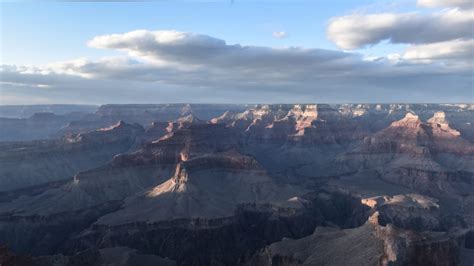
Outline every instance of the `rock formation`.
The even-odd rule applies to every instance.
[[[7,141],[0,144],[0,264],[11,265],[173,265],[373,265],[472,265],[474,258],[474,134],[473,126],[474,108],[471,104],[297,104],[219,105],[166,104],[162,105],[106,105],[89,114],[41,114],[7,123],[43,123],[48,129],[48,140]],[[8,128],[12,132],[24,128],[16,125]],[[41,136],[38,132],[28,137]]]

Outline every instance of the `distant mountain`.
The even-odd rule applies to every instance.
[[[36,113],[52,113],[56,115],[64,115],[70,113],[92,113],[97,111],[98,106],[94,105],[84,105],[62,104],[53,104],[51,105],[0,105],[0,117],[7,118],[28,118],[32,116]]]

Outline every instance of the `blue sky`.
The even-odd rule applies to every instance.
[[[409,1],[394,3],[360,0],[315,1],[275,1],[248,1],[236,0],[231,5],[230,1],[210,2],[141,2],[137,3],[125,2],[106,3],[102,2],[70,3],[59,2],[13,3],[2,3],[2,64],[41,64],[53,61],[61,61],[83,56],[99,56],[115,54],[111,51],[103,51],[87,47],[86,42],[97,35],[126,32],[138,29],[168,29],[205,34],[223,39],[230,43],[278,47],[291,46],[314,47],[328,49],[338,49],[335,45],[326,38],[326,26],[330,17],[342,15],[359,9],[416,10],[416,5]],[[383,45],[364,52],[377,54],[396,51],[397,47]],[[272,36],[273,31],[286,31],[289,37],[282,39],[277,39]]]
[[[461,65],[465,60],[456,57],[459,62],[438,60],[441,56],[419,60],[419,48],[427,44],[454,45],[446,42],[461,40],[468,54],[472,52],[471,37],[462,32],[454,36],[428,27],[432,20],[441,20],[436,14],[454,10],[467,18],[467,24],[472,17],[471,9],[450,4],[448,0],[430,0],[441,4],[432,7],[415,0],[397,1],[344,0],[328,1],[265,1],[236,0],[204,2],[191,1],[163,2],[37,2],[1,3],[1,53],[0,62],[3,66],[0,86],[2,97],[0,104],[18,103],[77,102],[91,102],[90,98],[77,98],[78,92],[69,95],[56,84],[30,84],[32,78],[62,78],[61,82],[84,82],[92,87],[107,84],[112,87],[115,74],[79,73],[77,69],[58,69],[44,66],[53,63],[81,59],[89,60],[87,64],[95,66],[105,58],[125,57],[149,71],[164,71],[155,61],[164,59],[167,54],[156,54],[148,56],[151,51],[135,51],[129,47],[124,49],[105,45],[86,45],[93,37],[143,30],[150,32],[169,30],[200,35],[225,41],[228,46],[236,44],[246,47],[259,47],[283,49],[291,54],[291,47],[298,47],[298,58],[304,58],[305,49],[325,49],[352,58],[350,63],[344,62],[346,69],[357,69],[357,74],[351,74],[363,89],[364,97],[355,97],[353,101],[388,101],[392,99],[403,100],[403,97],[382,96],[388,92],[381,83],[386,76],[377,77],[377,73],[370,74],[370,78],[366,77],[362,68],[375,69],[386,69],[385,73],[395,72],[402,73],[399,80],[388,78],[391,93],[396,93],[395,86],[413,85],[413,76],[436,75],[454,71],[453,76],[445,75],[442,81],[451,83],[455,76],[472,74],[472,66]],[[333,88],[331,92],[325,92],[324,88],[302,82],[307,76],[289,76],[276,86],[292,83],[281,97],[284,86],[277,92],[264,88],[273,86],[273,80],[263,80],[259,78],[271,72],[261,72],[257,78],[260,86],[241,89],[237,77],[230,77],[225,73],[225,81],[233,79],[235,83],[200,84],[204,93],[214,94],[199,101],[232,102],[234,95],[242,102],[251,91],[262,91],[255,94],[254,99],[258,101],[274,95],[274,101],[306,99],[300,95],[292,98],[292,94],[306,93],[309,100],[323,99],[327,101],[348,100],[359,94],[356,89],[342,88],[354,82],[344,80],[348,76],[339,70],[323,76],[325,88]],[[158,77],[147,83],[139,79],[134,79],[138,70],[133,69],[134,76],[130,76],[131,83],[140,88],[160,86],[160,101],[179,101],[176,91],[191,90],[189,83],[177,83]],[[451,91],[460,91],[449,99],[439,87],[427,101],[458,101],[466,97],[472,102],[472,82],[467,77]],[[176,57],[166,59],[166,64],[173,67],[173,75],[190,74],[176,71],[176,62],[181,63],[180,69],[187,66],[201,67],[199,75],[212,77],[221,66],[198,62]],[[362,19],[367,19],[366,24],[374,23],[375,27],[384,27],[382,36],[376,36],[380,31],[370,33],[371,28],[360,29],[361,38],[355,36],[350,24],[355,24]],[[405,21],[408,16],[417,26],[432,32],[422,40],[409,31]],[[128,101],[132,92],[117,91],[124,96],[110,99],[101,95],[95,103]],[[378,22],[387,18],[372,18],[373,14],[387,14],[395,16],[387,27]],[[327,32],[334,18],[342,18],[350,23],[334,24],[334,33],[329,37]],[[413,46],[418,60],[416,64],[406,51]],[[41,76],[30,77],[31,71],[25,71],[24,66],[33,67]],[[412,91],[417,101],[421,101],[425,91]],[[135,97],[129,100],[139,102],[150,101],[146,98]],[[275,32],[284,32],[284,38],[274,38]],[[281,77],[281,67],[270,73]],[[224,86],[229,87],[228,96],[221,90]],[[337,93],[344,93],[349,92],[348,97],[338,97]],[[373,66],[367,63],[369,59],[380,63]],[[344,35],[352,35],[352,40],[346,40]],[[364,87],[373,87],[374,92],[368,91]],[[308,88],[291,90],[295,86]],[[111,89],[97,94],[106,95]],[[311,76],[313,70],[309,69],[307,75]],[[247,66],[232,66],[241,69]],[[402,62],[399,58],[410,58]],[[332,80],[328,77],[341,76]],[[411,83],[404,85],[404,79]],[[322,62],[316,57],[314,62]],[[85,63],[81,62],[81,72]]]

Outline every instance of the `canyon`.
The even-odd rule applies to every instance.
[[[102,106],[12,107],[0,112],[11,115],[0,120],[0,265],[6,265],[474,265],[474,104],[236,104],[232,105],[196,104],[115,104]]]

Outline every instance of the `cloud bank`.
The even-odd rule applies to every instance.
[[[122,56],[96,59],[84,58],[38,66],[4,65],[0,67],[0,83],[3,103],[22,103],[23,98],[54,102],[109,103],[144,102],[217,102],[221,103],[292,102],[473,102],[473,42],[472,29],[474,16],[473,9],[457,0],[419,0],[418,5],[426,7],[449,7],[429,14],[410,13],[353,14],[332,19],[327,27],[328,37],[343,49],[349,50],[374,45],[384,40],[394,43],[404,43],[409,45],[404,51],[378,58],[367,58],[359,53],[324,49],[297,47],[278,48],[227,43],[226,41],[215,37],[196,33],[171,30],[139,30],[122,33],[96,36],[87,43],[88,47],[120,51]]]

